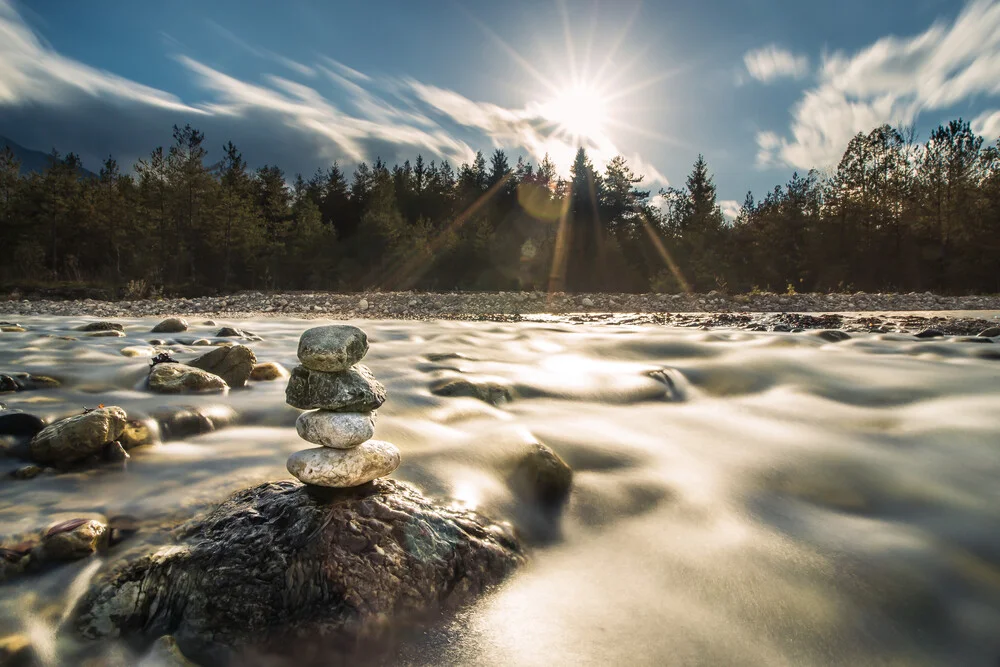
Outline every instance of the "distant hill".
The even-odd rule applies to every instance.
[[[24,174],[32,172],[41,172],[48,167],[50,158],[48,153],[26,148],[5,137],[0,134],[0,151],[6,146],[10,148],[21,163],[20,173]],[[96,174],[82,167],[80,169],[80,175],[84,177],[96,177]]]

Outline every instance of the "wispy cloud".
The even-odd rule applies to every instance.
[[[975,0],[967,4],[951,24],[936,23],[921,34],[908,38],[884,37],[852,55],[839,51],[825,57],[819,73],[819,85],[805,92],[792,109],[791,137],[782,137],[770,131],[757,134],[758,164],[762,166],[781,164],[802,168],[834,166],[850,138],[859,131],[866,131],[882,123],[909,125],[924,111],[946,109],[979,95],[1000,95],[1000,3],[995,0]],[[996,133],[1000,124],[999,116],[986,113],[975,120],[979,131]]]
[[[741,203],[734,200],[720,200],[718,203],[723,214],[726,219],[731,222],[737,218],[741,209]]]
[[[807,75],[810,69],[808,56],[798,55],[773,44],[765,47],[749,51],[744,56],[744,63],[748,72],[753,78],[765,83],[770,83],[781,78],[801,79]]]
[[[0,0],[0,105],[63,104],[70,100],[69,92],[95,97],[111,96],[124,100],[162,108],[196,114],[202,111],[183,103],[174,95],[129,80],[62,56],[41,41],[23,21],[12,5],[6,0]]]
[[[105,156],[110,149],[122,158],[135,157],[151,144],[119,153],[113,143],[126,123],[136,145],[141,134],[159,136],[173,123],[193,122],[219,142],[231,138],[259,160],[296,168],[339,160],[352,164],[379,156],[391,162],[414,153],[460,162],[472,160],[475,151],[460,137],[475,135],[514,154],[522,150],[538,160],[548,153],[565,174],[576,146],[554,126],[538,103],[515,109],[470,100],[459,93],[406,78],[374,77],[322,55],[310,66],[253,46],[217,23],[212,29],[252,55],[280,64],[288,75],[264,74],[252,82],[222,71],[188,55],[176,55],[173,59],[189,72],[204,97],[187,103],[168,93],[83,64],[57,53],[32,32],[7,0],[0,0],[0,114],[23,124],[57,126],[47,136],[74,128],[72,150],[85,136],[93,156]],[[587,146],[599,167],[620,151],[608,135],[590,136]],[[630,163],[651,182],[667,183],[664,175],[637,155],[630,155]],[[62,114],[60,123],[32,119],[28,112],[13,114],[13,110],[41,107],[47,119]],[[164,37],[180,51],[184,47]],[[92,101],[81,105],[81,95]]]

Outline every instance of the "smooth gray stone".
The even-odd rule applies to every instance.
[[[337,412],[318,410],[301,413],[296,422],[296,429],[299,436],[308,442],[337,449],[348,449],[357,446],[374,437],[375,431],[375,412],[359,413]]]
[[[320,409],[342,412],[369,412],[378,408],[384,403],[386,396],[385,389],[366,366],[359,364],[346,371],[335,373],[314,371],[300,365],[294,368],[286,388],[286,403],[302,410]]]
[[[369,347],[366,333],[357,327],[346,325],[331,325],[308,329],[300,337],[298,348],[298,358],[305,367],[315,371],[334,372],[345,371],[358,362],[366,355]]]
[[[58,421],[48,426],[35,435],[29,446],[30,458],[37,463],[63,465],[71,464],[101,452],[107,444],[118,439],[127,424],[127,414],[121,407],[111,406],[96,409]]]
[[[229,386],[222,378],[204,370],[177,363],[161,363],[156,365],[151,369],[148,380],[148,387],[151,391],[159,393],[215,392],[228,390]]]
[[[249,347],[242,345],[233,345],[214,349],[189,362],[188,365],[209,372],[222,378],[232,388],[244,387],[249,378],[256,363],[255,353]]]

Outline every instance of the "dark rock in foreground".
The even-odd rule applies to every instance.
[[[220,377],[232,388],[244,387],[256,363],[256,358],[251,348],[241,345],[234,345],[230,347],[219,347],[189,362],[188,365],[208,372]]]
[[[174,635],[185,654],[196,660],[222,664],[235,653],[246,655],[275,653],[328,664],[331,656],[390,649],[394,631],[424,622],[467,603],[509,575],[525,558],[509,530],[469,511],[435,505],[409,485],[388,478],[350,489],[319,490],[288,481],[268,483],[238,492],[209,514],[184,525],[178,532],[180,543],[143,556],[99,578],[82,601],[77,617],[78,629],[89,638],[119,636],[152,640],[166,634]]]

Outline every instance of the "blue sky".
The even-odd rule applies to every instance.
[[[211,152],[231,138],[254,166],[275,162],[289,173],[310,173],[337,160],[345,167],[380,156],[391,163],[422,153],[426,159],[464,161],[475,151],[501,147],[534,162],[547,151],[562,165],[579,142],[589,146],[598,164],[618,153],[625,155],[653,187],[682,183],[698,153],[705,154],[730,213],[749,188],[759,195],[799,170],[833,167],[851,135],[884,122],[914,126],[922,138],[939,123],[962,115],[992,142],[1000,133],[1000,0],[845,0],[835,3],[776,0],[633,1],[629,0],[467,2],[370,0],[366,2],[175,1],[167,3],[49,0],[34,3],[0,0],[0,134],[32,148],[78,152],[92,170],[109,152],[128,166],[155,146],[169,144],[171,125],[189,123],[205,131]]]

